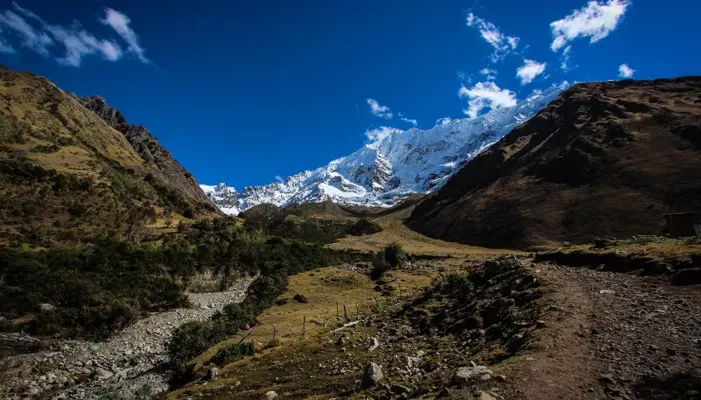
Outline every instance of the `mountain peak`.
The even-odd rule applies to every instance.
[[[280,182],[275,182],[268,185],[247,187],[240,193],[222,183],[218,185],[200,185],[208,197],[226,213],[233,214],[244,211],[258,204],[267,203],[282,206],[305,203],[321,202],[329,199],[342,204],[390,207],[412,194],[430,192],[440,187],[468,161],[532,116],[557,96],[568,84],[564,83],[541,91],[536,91],[516,106],[496,109],[477,117],[442,121],[432,128],[424,130],[413,128],[396,131],[362,147],[350,155],[333,160],[325,166],[293,175]]]

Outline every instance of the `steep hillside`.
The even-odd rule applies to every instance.
[[[456,119],[425,130],[413,128],[405,131],[397,131],[376,142],[368,144],[350,155],[332,161],[326,166],[294,175],[282,181],[263,186],[247,187],[240,193],[225,184],[215,185],[202,185],[203,190],[225,213],[236,214],[259,204],[268,203],[283,207],[294,204],[325,202],[328,198],[342,205],[374,206],[389,207],[413,194],[430,192],[440,187],[468,161],[547,105],[566,86],[557,86],[542,92],[536,92],[517,105],[494,110],[475,119]]]
[[[471,161],[442,188],[417,206],[408,221],[409,227],[432,237],[478,245],[500,247],[524,247],[567,240],[577,242],[591,240],[598,236],[626,237],[642,234],[662,234],[665,228],[664,215],[673,212],[701,212],[701,77],[578,84],[562,94],[537,115]]]
[[[114,234],[132,236],[145,224],[159,217],[185,216],[193,217],[199,214],[216,212],[215,208],[201,192],[193,178],[143,128],[125,125],[125,133],[115,130],[94,112],[87,109],[74,97],[66,93],[44,78],[0,67],[0,187],[0,244],[26,243],[44,245],[53,243],[87,241],[98,236]]]
[[[151,167],[161,172],[165,179],[182,193],[194,201],[202,203],[209,203],[208,199],[191,173],[175,160],[168,150],[163,147],[157,139],[153,137],[147,128],[141,125],[130,125],[121,112],[110,106],[101,96],[90,96],[78,99],[80,103],[100,116],[110,126],[123,134],[129,143],[144,161]]]

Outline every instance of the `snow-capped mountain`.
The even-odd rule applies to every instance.
[[[235,215],[258,204],[269,203],[279,206],[294,204],[319,202],[329,199],[342,204],[377,206],[392,206],[411,194],[430,192],[441,186],[466,163],[544,107],[567,87],[563,85],[554,86],[542,92],[536,92],[514,107],[496,109],[473,119],[457,119],[445,122],[425,131],[414,128],[404,131],[398,131],[365,146],[350,155],[332,161],[327,165],[311,171],[305,171],[269,185],[247,187],[240,193],[223,183],[216,185],[200,185],[204,191],[225,213]]]

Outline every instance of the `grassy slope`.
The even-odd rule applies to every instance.
[[[138,220],[152,221],[157,218],[216,213],[210,204],[193,201],[173,186],[156,170],[145,164],[121,134],[110,127],[96,115],[79,104],[77,100],[61,90],[44,78],[0,67],[0,173],[0,201],[3,205],[0,218],[0,245],[26,242],[37,245],[47,245],[53,242],[73,243],[113,231],[125,235]]]

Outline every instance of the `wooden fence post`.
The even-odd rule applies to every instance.
[[[344,309],[344,317],[347,321],[348,320],[348,316],[347,311],[345,303],[343,307]]]

